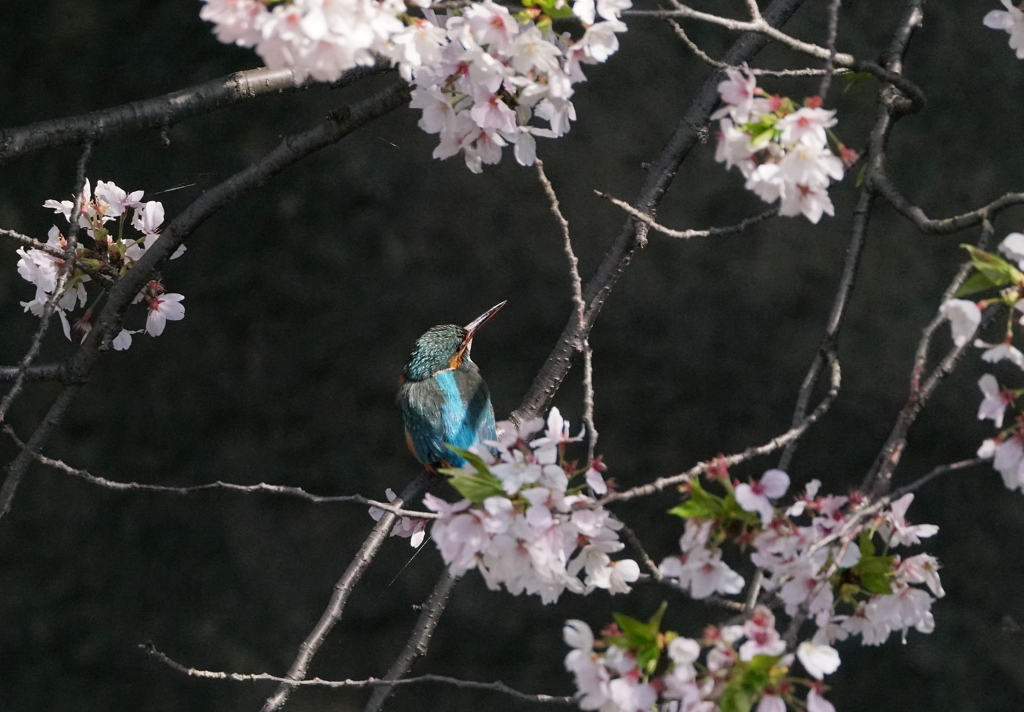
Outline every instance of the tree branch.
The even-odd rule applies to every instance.
[[[446,684],[460,688],[498,692],[526,702],[569,705],[574,704],[575,698],[525,693],[514,689],[499,681],[491,683],[464,680],[433,674],[391,681],[371,678],[364,680],[327,680],[316,678],[299,681],[294,681],[264,673],[249,674],[202,670],[188,667],[173,660],[149,643],[138,646],[146,653],[162,663],[181,673],[192,677],[240,682],[254,682],[267,681],[285,683],[295,686],[360,689],[370,687],[416,685],[426,683]]]
[[[124,131],[148,128],[165,129],[187,119],[259,97],[295,91],[317,86],[344,87],[368,75],[389,71],[389,66],[351,69],[336,82],[329,84],[297,80],[290,69],[274,70],[263,68],[241,71],[188,88],[160,96],[67,118],[44,121],[24,126],[0,130],[0,164],[38,150],[87,141],[95,141]]]
[[[921,208],[910,204],[898,190],[884,172],[878,171],[870,179],[870,185],[879,195],[883,197],[901,214],[913,222],[920,231],[929,234],[950,234],[980,224],[985,220],[993,220],[1001,211],[1016,205],[1024,204],[1024,193],[1008,193],[980,208],[957,216],[941,219],[930,219]]]
[[[724,464],[728,468],[756,457],[769,454],[781,448],[799,437],[825,414],[839,392],[841,381],[841,373],[838,359],[833,354],[829,354],[832,376],[830,390],[811,414],[806,417],[800,424],[762,445],[750,447],[740,453],[727,456],[722,456],[696,464],[685,472],[672,476],[660,478],[650,483],[638,486],[619,492],[610,493],[598,502],[602,505],[617,501],[625,501],[654,494],[667,488],[684,483],[715,465]]]
[[[751,226],[778,215],[778,207],[771,208],[761,213],[742,220],[735,225],[722,227],[714,227],[702,230],[693,229],[687,230],[676,230],[660,225],[651,216],[641,212],[624,201],[595,190],[595,193],[643,222],[656,231],[674,238],[687,239],[695,237],[701,237],[716,236],[739,233]]]

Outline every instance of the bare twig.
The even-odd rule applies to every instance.
[[[22,368],[18,366],[8,367],[0,367],[0,382],[8,382],[13,381],[17,378],[19,373],[24,373],[24,382],[45,381],[73,382],[64,364],[46,364],[44,365],[34,365],[27,368]]]
[[[538,176],[549,202],[550,209],[562,230],[563,248],[569,263],[569,267],[573,302],[576,308],[578,333],[577,350],[582,351],[584,356],[584,371],[583,382],[584,390],[583,403],[584,407],[583,418],[588,434],[588,464],[594,462],[598,433],[595,425],[594,414],[595,401],[593,383],[593,369],[592,350],[590,346],[585,322],[586,304],[583,297],[583,289],[578,266],[578,259],[573,249],[569,224],[560,209],[560,204],[556,193],[550,181],[545,174],[542,161],[538,158],[535,163]]]
[[[416,658],[425,655],[434,630],[446,606],[453,588],[459,578],[450,574],[446,568],[441,575],[430,596],[422,607],[420,615],[407,643],[386,674],[383,680],[392,681],[402,679],[408,672]],[[363,712],[378,712],[383,706],[395,689],[390,685],[376,687]]]
[[[632,16],[645,16],[662,18],[683,17],[721,26],[733,31],[759,33],[796,51],[827,61],[831,57],[834,64],[857,71],[866,72],[899,88],[906,96],[911,104],[903,109],[908,112],[920,110],[926,103],[925,95],[917,85],[898,74],[873,62],[858,59],[849,54],[836,52],[833,58],[832,52],[827,48],[802,41],[783,33],[762,18],[745,21],[737,20],[697,11],[675,0],[671,0],[674,10],[626,10],[621,14]]]
[[[295,681],[265,673],[244,674],[205,670],[192,668],[177,662],[158,650],[151,643],[138,646],[147,654],[176,671],[192,677],[239,682],[258,682],[267,681],[298,686],[319,687],[333,689],[359,689],[382,686],[400,686],[430,683],[445,684],[465,689],[469,689],[498,692],[526,702],[570,705],[574,703],[574,698],[537,694],[524,693],[499,682],[489,683],[465,680],[438,675],[425,675],[393,681],[373,678],[362,680],[326,680],[317,678]]]
[[[680,25],[670,18],[666,20],[676,34],[698,58],[710,66],[721,69],[732,68],[740,68],[712,58],[707,54],[688,36]],[[778,70],[773,70],[758,68],[746,68],[749,72],[755,76],[788,77],[821,76],[827,73],[825,69],[810,68]],[[841,73],[848,70],[841,69],[836,73]]]
[[[401,516],[424,519],[436,519],[442,516],[433,512],[404,509],[391,503],[374,500],[360,495],[317,495],[297,487],[260,483],[245,485],[221,481],[191,486],[173,486],[117,481],[94,475],[83,469],[75,468],[62,461],[31,451],[10,426],[4,423],[0,428],[13,440],[17,447],[29,452],[35,461],[39,463],[83,480],[91,484],[115,491],[134,491],[186,495],[200,492],[218,490],[247,494],[258,493],[288,496],[305,500],[316,504],[337,503],[349,503],[374,507]]]
[[[804,434],[804,432],[822,417],[838,394],[841,381],[841,373],[838,359],[830,353],[829,357],[832,373],[831,386],[829,391],[815,409],[797,426],[759,446],[753,446],[739,453],[719,457],[699,463],[682,473],[667,477],[660,478],[650,483],[637,486],[621,492],[612,492],[598,502],[603,505],[615,501],[624,501],[655,494],[667,488],[685,483],[714,465],[721,464],[730,467],[758,456],[766,455],[776,451]]]
[[[981,224],[984,220],[992,220],[1005,209],[1024,203],[1024,193],[1008,193],[980,208],[957,216],[941,219],[930,219],[922,209],[909,203],[886,175],[881,170],[870,177],[870,184],[877,193],[888,201],[902,215],[912,221],[919,230],[928,234],[951,234],[970,227]]]
[[[778,215],[778,207],[771,208],[757,215],[746,218],[735,225],[701,230],[675,230],[658,224],[650,215],[643,213],[624,201],[595,190],[597,194],[646,224],[656,231],[671,237],[685,239],[696,237],[703,237],[716,236],[739,233],[751,226]]]

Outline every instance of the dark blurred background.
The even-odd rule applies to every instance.
[[[509,305],[478,337],[473,355],[490,383],[499,417],[516,406],[570,314],[569,284],[561,240],[533,171],[517,166],[508,151],[501,164],[472,176],[459,159],[431,160],[435,139],[416,128],[417,112],[402,108],[302,163],[215,215],[190,239],[188,254],[164,271],[168,289],[185,294],[186,316],[157,339],[139,338],[129,352],[108,354],[46,452],[110,479],[180,485],[219,481],[297,485],[321,495],[401,489],[419,469],[405,448],[394,400],[396,380],[411,342],[433,323],[464,323],[503,298]],[[0,526],[0,710],[256,710],[271,687],[187,678],[147,658],[136,646],[146,640],[190,666],[283,674],[372,521],[361,507],[311,504],[275,496],[210,493],[182,496],[113,492],[34,466]],[[655,235],[622,277],[593,331],[599,448],[622,487],[679,472],[701,459],[764,441],[787,429],[799,383],[818,345],[841,267],[855,188],[853,174],[831,190],[838,214],[814,227],[801,218],[766,222],[740,235],[683,242]],[[1006,491],[995,472],[981,468],[935,482],[918,496],[910,517],[942,526],[926,549],[941,558],[947,596],[935,604],[936,631],[870,649],[846,642],[831,696],[840,712],[1024,709],[1024,550],[1024,497]],[[6,0],[0,31],[0,125],[14,126],[147,98],[259,64],[253,52],[217,43],[191,0]],[[898,123],[887,167],[908,197],[934,216],[962,212],[1021,186],[1024,68],[1000,34],[980,24],[996,0],[932,4],[907,59],[907,74],[929,94],[927,110]],[[875,457],[905,396],[913,348],[974,233],[925,237],[879,202],[840,346],[844,391],[826,419],[807,436],[790,470],[797,485],[817,476],[836,492],[857,484]],[[663,22],[632,17],[619,54],[576,89],[578,119],[569,135],[538,148],[571,224],[586,279],[622,223],[622,214],[592,192],[596,189],[629,199],[709,69],[690,54]],[[644,618],[667,596],[669,628],[693,635],[719,612],[649,585],[617,598],[565,596],[557,606],[488,590],[473,573],[458,586],[420,671],[504,682],[527,691],[570,694],[559,627],[572,616],[602,628],[613,609]],[[174,126],[165,147],[157,131],[132,132],[96,146],[88,174],[163,201],[170,214],[330,110],[380,87],[380,77],[354,87],[265,98]],[[385,673],[442,567],[432,544],[412,562],[407,542],[393,538],[370,569],[311,668],[312,676],[360,678]],[[943,385],[913,431],[897,480],[906,483],[936,465],[970,456],[992,429],[975,421],[980,363],[973,356]],[[658,217],[682,228],[730,224],[765,207],[714,160],[711,144],[693,150]],[[0,226],[43,237],[53,220],[43,200],[70,198],[77,148],[41,152],[0,167]],[[0,365],[17,363],[38,321],[20,312],[33,289],[16,274],[14,244],[0,245]],[[838,47],[872,59],[886,44],[902,3],[874,0],[843,6]],[[667,493],[615,510],[639,530],[656,560],[675,551],[682,522],[662,515],[676,500]],[[505,697],[434,686],[398,691],[390,709],[527,709]],[[851,148],[864,145],[877,85],[849,88],[838,78],[825,105],[840,109],[837,133]],[[12,411],[14,427],[28,435],[56,393],[50,385],[31,385]],[[299,690],[291,710],[359,709],[367,693]],[[823,43],[827,2],[809,0],[787,29]],[[555,401],[577,423],[581,410],[578,366]],[[730,37],[692,22],[687,31],[713,55],[721,55]],[[764,80],[767,90],[799,98],[816,92],[817,81]],[[771,47],[756,60],[759,66],[806,66],[803,58]],[[41,361],[59,360],[73,349],[53,328]],[[1023,209],[999,217],[997,238],[1022,227]],[[697,8],[740,15],[739,1],[693,3]],[[739,467],[736,476],[758,475],[774,458]],[[16,452],[0,438],[0,461]]]

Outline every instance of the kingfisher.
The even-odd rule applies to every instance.
[[[472,340],[476,332],[506,304],[502,301],[463,327],[451,324],[433,326],[415,342],[403,371],[397,400],[401,409],[408,446],[418,460],[432,470],[441,467],[459,467],[467,462],[447,445],[467,450],[471,445],[488,440],[496,440],[495,420],[489,392],[476,364],[470,358]]]

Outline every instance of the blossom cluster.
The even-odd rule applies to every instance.
[[[86,285],[92,280],[86,269],[116,279],[132,267],[158,238],[164,215],[163,205],[157,201],[142,201],[143,191],[126,192],[112,182],[98,181],[94,193],[87,179],[81,193],[78,226],[86,234],[76,247],[74,265],[62,279],[68,242],[56,225],[49,230],[47,244],[50,249],[19,248],[18,272],[27,281],[36,286],[36,293],[31,301],[21,303],[26,311],[41,317],[47,303],[52,301],[54,310],[60,318],[65,336],[70,340],[72,327],[67,315],[79,306],[86,307],[88,301]],[[114,349],[123,350],[130,346],[133,334],[145,332],[152,336],[161,335],[167,322],[184,318],[183,295],[165,292],[162,282],[155,280],[148,283],[136,297],[135,302],[145,301],[148,308],[145,328],[133,331],[123,329],[113,341]],[[44,205],[70,222],[75,206],[72,200],[47,200]],[[92,304],[73,324],[83,338],[91,331]],[[186,250],[183,245],[172,256],[173,260]],[[129,226],[135,231],[134,235],[125,231]]]
[[[1010,48],[1014,50],[1018,59],[1024,59],[1024,14],[1019,6],[1015,6],[1008,0],[1001,0],[1002,4],[1006,7],[1006,11],[994,10],[987,13],[983,19],[983,24],[987,27],[1007,32],[1010,36],[1009,41]]]
[[[803,215],[816,224],[824,214],[835,215],[827,189],[832,180],[842,180],[845,165],[856,161],[856,154],[837,142],[838,156],[829,148],[830,129],[837,123],[834,111],[821,108],[821,98],[811,97],[799,108],[788,98],[770,96],[756,85],[756,78],[746,69],[728,68],[727,78],[717,86],[724,106],[711,116],[721,122],[715,159],[730,168],[737,165],[746,179],[745,187],[769,203],[780,200],[779,214],[785,216]]]
[[[460,453],[468,461],[464,467],[445,471],[464,498],[453,504],[428,494],[424,501],[428,509],[443,515],[431,526],[431,535],[452,575],[461,575],[476,567],[491,590],[504,586],[511,594],[538,594],[544,603],[554,603],[565,590],[585,595],[598,588],[615,593],[629,592],[629,584],[639,579],[639,566],[631,559],[612,560],[610,555],[625,548],[617,534],[622,525],[593,497],[608,491],[598,463],[592,463],[583,471],[577,471],[564,459],[564,445],[579,439],[569,437],[569,425],[553,407],[543,436],[531,439],[546,427],[538,417],[517,427],[510,423],[498,423],[499,439]]]
[[[538,0],[516,14],[490,0],[473,3],[448,15],[437,15],[429,8],[433,0],[413,0],[423,17],[411,16],[405,3],[395,0],[206,0],[200,17],[215,23],[214,31],[221,41],[255,48],[269,67],[290,67],[300,76],[330,82],[352,67],[373,64],[378,56],[396,63],[403,77],[414,85],[411,106],[423,111],[418,126],[441,139],[433,157],[443,159],[462,153],[469,170],[480,173],[483,164],[499,163],[503,147],[513,144],[516,161],[531,166],[536,156],[536,137],[557,137],[566,133],[575,117],[572,85],[585,80],[581,65],[605,62],[618,48],[617,34],[627,30],[619,18],[621,11],[632,6],[630,0],[576,0],[571,9],[564,0]],[[553,32],[551,20],[572,16],[580,20],[585,29],[579,38]]]
[[[750,709],[757,701],[757,712],[784,712],[788,703],[792,709],[813,712],[834,712],[834,708],[823,696],[822,678],[839,668],[838,653],[828,645],[800,644],[795,656],[812,679],[789,675],[795,655],[785,653],[786,645],[776,629],[775,617],[767,607],[758,605],[743,625],[706,628],[699,639],[687,638],[676,633],[659,631],[664,606],[646,623],[616,613],[615,623],[606,628],[601,639],[596,639],[586,622],[569,619],[563,630],[564,640],[572,649],[565,658],[565,667],[573,674],[577,690],[576,698],[580,709],[607,712],[647,712],[653,708],[667,712],[712,712],[721,709]],[[797,690],[807,687],[805,699],[798,699]]]
[[[758,480],[747,483],[731,482],[723,469],[715,476],[727,493],[722,497],[706,491],[696,479],[690,485],[690,497],[671,512],[687,519],[680,545],[681,555],[668,557],[659,565],[662,574],[688,589],[695,598],[741,592],[744,580],[723,562],[721,545],[727,541],[752,546],[751,562],[763,572],[763,591],[779,596],[787,615],[805,614],[817,624],[813,644],[826,644],[858,635],[866,645],[882,644],[892,632],[906,633],[911,627],[926,634],[935,628],[930,608],[935,598],[944,595],[938,575],[938,561],[927,553],[906,558],[890,552],[897,547],[915,545],[939,531],[934,525],[911,525],[905,515],[915,495],[909,493],[885,507],[862,511],[869,504],[854,492],[850,496],[819,495],[820,482],[813,479],[792,505],[783,510],[773,502],[787,494],[790,479],[782,470],[769,470]]]
[[[1024,353],[1012,344],[1016,333],[1024,324],[1024,317],[1018,316],[1017,312],[1024,312],[1024,234],[1016,232],[1008,234],[998,247],[999,255],[968,246],[976,272],[963,284],[955,297],[941,304],[940,313],[949,322],[954,344],[960,348],[973,341],[975,347],[984,349],[980,358],[991,365],[1006,362],[1014,367],[1009,371],[1017,376],[1024,367]],[[983,441],[977,456],[993,460],[993,466],[1000,473],[1007,489],[1024,491],[1024,415],[1019,414],[1004,427],[1008,410],[1024,390],[1006,387],[991,373],[986,373],[977,381],[983,396],[977,414],[978,420],[991,420],[998,431],[995,436]],[[974,337],[982,324],[983,310],[990,307],[1006,310],[1006,318],[998,321],[1005,326],[1001,339],[993,343]],[[977,301],[959,298],[994,289],[1000,290],[996,296]]]

